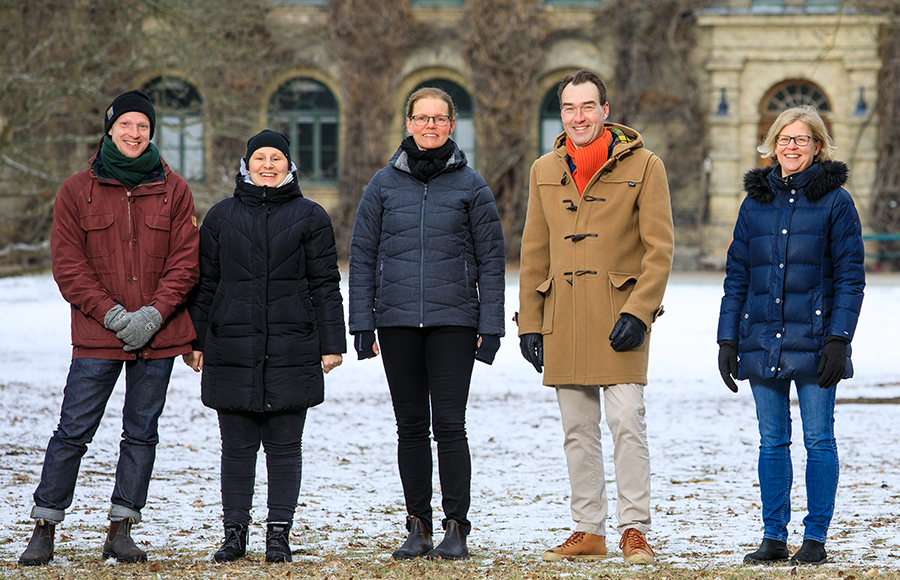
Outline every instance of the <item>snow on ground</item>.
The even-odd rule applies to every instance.
[[[674,275],[665,297],[666,313],[653,328],[650,375],[646,396],[652,467],[653,528],[648,537],[661,563],[696,566],[735,564],[762,539],[756,465],[758,440],[752,396],[746,381],[735,396],[722,383],[717,371],[715,334],[721,289],[721,275]],[[552,391],[520,356],[514,323],[510,322],[494,366],[476,363],[469,404],[468,427],[473,466],[470,548],[487,563],[503,554],[534,557],[565,539],[573,528],[568,505],[568,485],[558,408]],[[396,462],[394,418],[380,360],[358,362],[353,353],[326,380],[326,402],[310,412],[304,437],[304,477],[292,540],[304,558],[364,553],[375,545],[385,559],[403,539],[404,508]],[[24,548],[33,526],[29,514],[47,440],[55,427],[70,356],[68,309],[49,274],[0,280],[0,558],[13,561]],[[199,403],[199,377],[177,360],[160,429],[156,467],[143,522],[134,530],[138,542],[158,557],[184,549],[210,557],[221,538],[218,429],[214,412]],[[836,408],[836,428],[841,464],[841,480],[828,545],[833,564],[900,568],[900,405],[847,403]],[[871,275],[853,349],[856,377],[839,384],[838,399],[900,397],[900,370],[894,345],[900,322],[900,277]],[[115,391],[99,430],[83,461],[73,507],[58,532],[56,566],[66,566],[66,549],[99,555],[121,430],[122,383]],[[790,545],[796,547],[802,539],[802,519],[805,514],[804,458],[798,409],[794,406],[794,480]],[[265,468],[261,453],[249,550],[260,552],[265,518]],[[612,444],[607,432],[604,443],[611,511],[608,546],[618,562]],[[518,304],[516,272],[509,272],[507,292],[508,320]],[[435,468],[435,519],[439,522],[439,484]]]

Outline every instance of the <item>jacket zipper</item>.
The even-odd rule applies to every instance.
[[[420,218],[420,304],[420,327],[424,327],[425,301],[424,295],[425,293],[425,282],[424,278],[425,264],[425,212],[427,200],[428,185],[427,182],[424,186],[423,200]]]
[[[134,250],[133,245],[135,229],[133,223],[133,217],[131,209],[131,202],[132,190],[126,190],[127,217],[128,225],[129,272],[131,273],[132,281],[138,281],[134,275],[135,270],[134,265]]]

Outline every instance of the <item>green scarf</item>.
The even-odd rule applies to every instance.
[[[130,158],[120,152],[109,135],[104,137],[100,152],[101,162],[106,173],[111,177],[121,182],[127,189],[131,190],[145,180],[146,176],[160,166],[160,153],[155,144],[150,143],[147,149],[137,158]]]

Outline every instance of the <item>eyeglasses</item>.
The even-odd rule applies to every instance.
[[[430,120],[433,120],[436,126],[447,126],[451,120],[449,116],[443,115],[431,116],[421,115],[417,115],[409,118],[417,126],[426,126]]]
[[[796,145],[801,147],[808,145],[810,141],[813,137],[805,135],[801,135],[793,136],[783,135],[779,134],[775,140],[778,145],[785,146],[789,145],[792,139]]]

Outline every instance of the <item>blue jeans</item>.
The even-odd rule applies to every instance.
[[[131,361],[78,358],[72,360],[65,388],[58,427],[51,437],[45,455],[40,483],[34,493],[35,506],[31,517],[57,524],[63,520],[66,509],[71,505],[81,460],[98,428],[108,401],[124,365],[126,370],[126,387],[123,411],[123,431],[111,502],[110,519],[114,521],[133,517],[135,523],[140,521],[140,510],[145,506],[158,440],[158,420],[163,410],[174,358],[151,360],[138,359]]]
[[[791,516],[790,497],[793,474],[790,451],[791,437],[790,380],[750,378],[750,382],[756,406],[760,435],[760,449],[758,471],[763,509],[764,537],[785,542],[788,536],[787,527]],[[803,521],[805,527],[804,538],[824,543],[833,514],[839,474],[839,465],[834,429],[835,388],[825,389],[819,387],[814,377],[795,377],[807,459],[806,465],[807,515]]]

